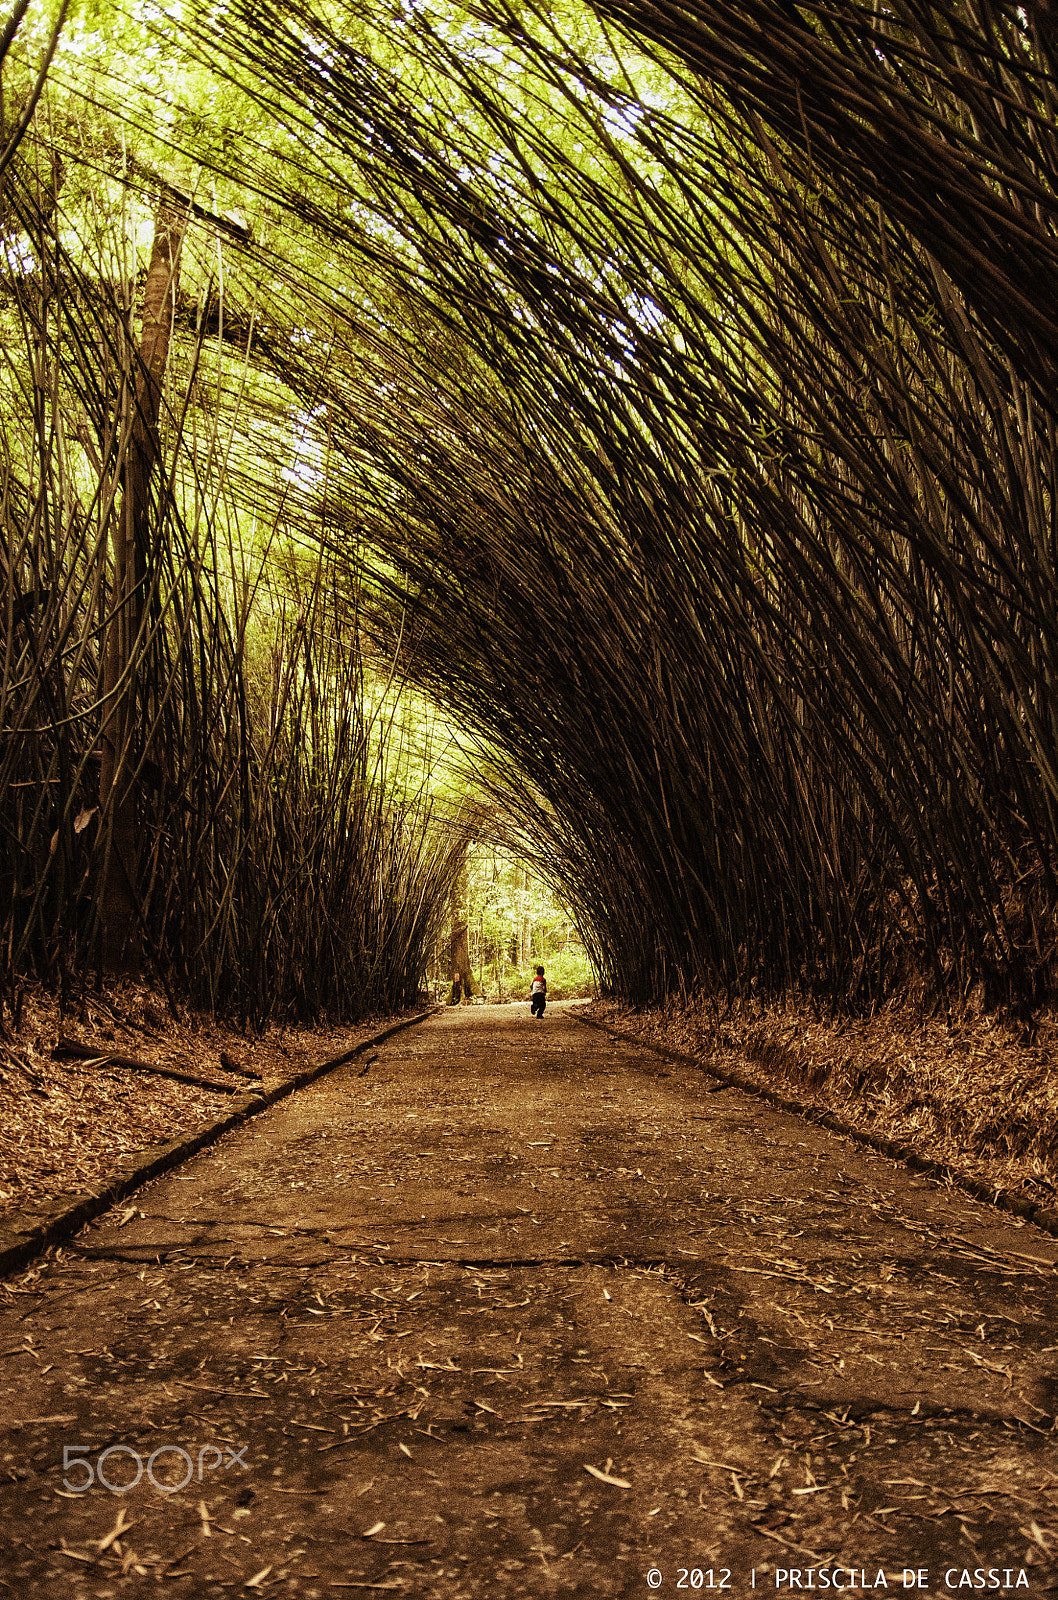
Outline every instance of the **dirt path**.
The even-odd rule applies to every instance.
[[[0,1318],[2,1584],[32,1597],[385,1592],[449,1600],[561,1595],[595,1596],[808,1590],[1046,1593],[1058,1576],[1058,1454],[1053,1430],[1058,1329],[1058,1241],[767,1105],[578,1023],[559,1006],[533,1024],[525,1008],[448,1011],[386,1045],[374,1066],[342,1069],[259,1117],[86,1232],[57,1259],[18,1279]]]

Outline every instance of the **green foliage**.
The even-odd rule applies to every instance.
[[[580,937],[569,915],[540,871],[546,865],[530,841],[523,841],[521,849],[506,848],[494,840],[477,841],[468,851],[468,935],[472,965],[487,1001],[501,1001],[524,998],[535,963],[545,964],[549,974],[549,990],[555,999],[591,994],[595,992],[594,976]]]
[[[569,945],[564,949],[557,951],[544,961],[548,985],[548,997],[550,1001],[594,997],[597,992],[597,981],[595,973],[584,949],[576,945]]]

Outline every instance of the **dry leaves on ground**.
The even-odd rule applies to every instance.
[[[824,1018],[795,1006],[760,1006],[719,1017],[714,1007],[689,1005],[634,1011],[599,1001],[590,1009],[596,1019],[621,1031],[726,1067],[738,1067],[751,1081],[817,1109],[830,1111],[863,1131],[910,1145],[929,1159],[955,1167],[997,1190],[1003,1189],[1048,1207],[1058,1201],[1058,1079],[1053,1066],[1058,1038],[1058,1016],[1042,1016],[1031,1043],[1017,1029],[992,1016],[969,1013],[950,1023],[892,1006],[869,1018]]]
[[[60,1036],[229,1084],[241,1095],[253,1086],[246,1073],[258,1074],[266,1086],[348,1048],[378,1025],[369,1021],[355,1028],[320,1030],[271,1028],[259,1037],[245,1036],[217,1021],[185,1009],[179,1021],[172,1017],[164,999],[143,984],[124,982],[60,1015],[58,998],[37,987],[24,992],[17,1031],[5,1018],[0,1046],[0,1226],[4,1215],[60,1196],[75,1195],[107,1175],[120,1157],[177,1137],[229,1111],[232,1096],[117,1066],[51,1058]]]

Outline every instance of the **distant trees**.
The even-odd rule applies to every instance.
[[[559,962],[558,987],[577,992],[590,990],[594,981],[588,959],[569,916],[545,881],[523,864],[528,855],[534,867],[547,865],[537,861],[531,841],[508,838],[504,845],[489,837],[488,820],[480,820],[481,835],[469,846],[459,898],[453,902],[453,950],[457,934],[461,943],[458,956],[451,952],[449,976],[455,971],[472,976],[468,994],[482,993],[488,1000],[524,999],[533,964]]]

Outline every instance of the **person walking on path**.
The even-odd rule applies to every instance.
[[[531,1000],[531,1017],[542,1017],[545,1012],[547,985],[543,966],[537,966],[531,984],[530,1000]]]

